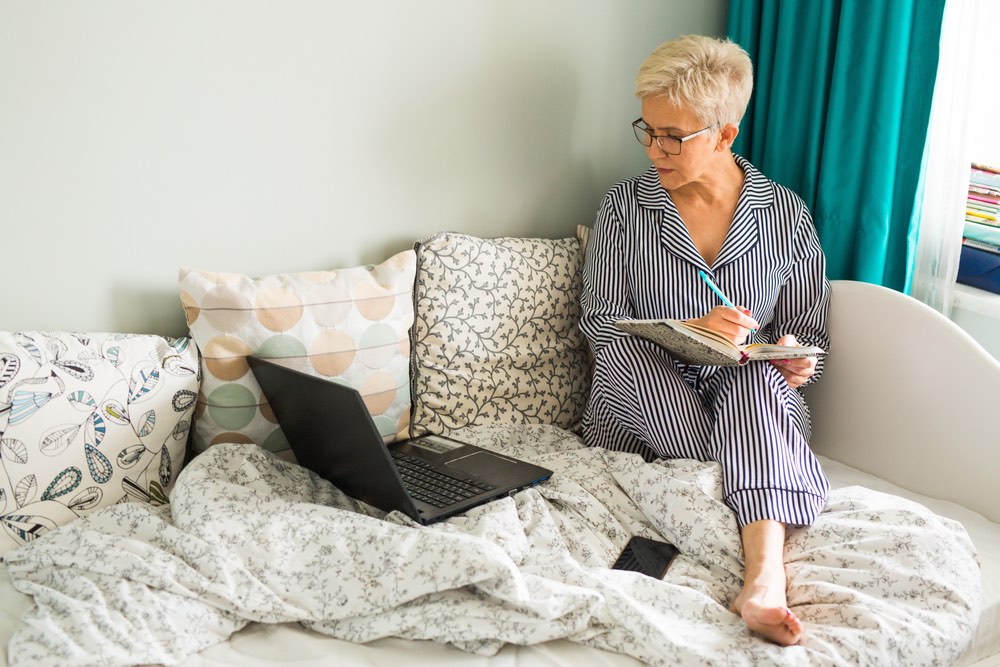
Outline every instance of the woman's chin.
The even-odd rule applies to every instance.
[[[676,188],[681,184],[681,180],[679,179],[675,170],[661,170],[657,169],[660,184],[664,189],[669,190]]]

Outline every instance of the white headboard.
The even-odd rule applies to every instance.
[[[954,501],[1000,522],[1000,470],[995,463],[1000,452],[1000,363],[957,325],[919,301],[889,289],[861,282],[833,281],[830,321],[831,348],[823,378],[805,391],[813,419],[812,447],[816,452],[878,476],[897,485],[928,496]]]

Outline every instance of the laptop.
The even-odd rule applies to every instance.
[[[270,405],[299,463],[328,480],[348,495],[384,511],[400,510],[423,525],[436,522],[488,502],[540,483],[551,477],[551,470],[444,436],[428,435],[388,444],[384,442],[358,390],[254,356],[248,356],[247,360]]]

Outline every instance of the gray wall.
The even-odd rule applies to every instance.
[[[640,111],[631,91],[633,75],[643,57],[660,42],[684,33],[723,34],[727,0],[303,0],[265,2],[246,0],[113,0],[36,2],[0,0],[0,330],[148,331],[179,336],[186,331],[175,285],[179,266],[258,274],[335,268],[379,261],[421,237],[446,229],[481,235],[570,236],[578,223],[591,223],[600,198],[612,182],[643,170],[647,163],[628,126]]]

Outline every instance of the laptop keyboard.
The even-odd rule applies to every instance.
[[[496,487],[477,480],[464,479],[450,475],[425,460],[407,455],[396,450],[390,451],[399,472],[411,496],[435,507],[446,507],[460,501],[492,490]]]

